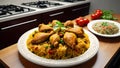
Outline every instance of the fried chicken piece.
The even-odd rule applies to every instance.
[[[57,21],[58,23],[58,20],[53,20],[52,22],[52,26],[55,26],[56,24]]]
[[[47,33],[39,32],[35,34],[31,42],[31,43],[36,44],[43,42],[47,40],[51,34],[53,34],[52,30],[50,33]]]
[[[52,35],[51,35],[49,39],[51,44],[55,47],[59,44],[60,37],[57,33]]]
[[[66,31],[75,33],[76,34],[78,35],[76,36],[82,36],[84,32],[82,28],[83,27],[75,27],[73,28],[67,28]]]
[[[74,49],[75,46],[77,41],[77,38],[75,34],[71,32],[66,32],[64,35],[63,39],[66,44],[70,47]]]
[[[39,25],[39,30],[40,32],[44,32],[53,30],[53,28],[48,25],[42,24]]]
[[[65,22],[64,24],[65,28],[66,26],[73,27],[74,25],[74,21],[69,20]]]

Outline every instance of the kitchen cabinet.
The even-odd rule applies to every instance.
[[[35,15],[31,16],[18,19],[13,20],[0,23],[0,29],[1,27],[0,32],[0,49],[4,48],[11,44],[16,43],[19,38],[22,34],[30,29],[37,27],[40,22],[40,17],[41,19],[40,15]]]
[[[77,18],[81,16],[85,16],[85,15],[89,14],[90,3],[84,3],[86,4],[82,4],[71,7],[67,8],[67,13],[69,13],[69,17],[68,15],[69,19],[73,19]]]
[[[53,20],[56,19],[61,21],[72,20],[80,16],[84,16],[88,14],[89,14],[90,3],[84,3],[86,4],[82,4],[74,6],[61,9],[49,12],[45,13],[42,14],[43,21],[44,23],[48,23],[48,22]]]

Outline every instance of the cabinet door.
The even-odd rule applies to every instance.
[[[83,4],[71,7],[67,9],[69,14],[69,19],[73,19],[77,18],[81,16],[85,16],[85,15],[89,14],[90,3],[85,3],[87,4]]]
[[[62,22],[67,20],[69,18],[67,16],[70,14],[66,12],[66,9],[60,9],[58,10],[57,10],[45,13],[42,14],[43,22],[47,24],[49,22],[53,20],[58,20],[62,21]]]
[[[1,28],[0,33],[1,37],[0,35],[0,49],[4,48],[15,43],[17,43],[18,40],[21,35],[27,31],[38,26],[38,25],[40,21],[36,18],[40,18],[37,14],[36,16],[32,16],[19,19],[6,22],[0,23]]]

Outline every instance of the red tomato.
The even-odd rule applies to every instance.
[[[96,12],[102,12],[102,10],[98,9],[97,8]]]
[[[100,18],[100,14],[99,13],[95,13],[96,18],[99,19]]]
[[[97,16],[95,14],[91,14],[91,16],[92,20],[98,19],[97,18]]]
[[[85,19],[82,17],[77,18],[80,20],[81,19]]]
[[[103,13],[102,10],[98,9],[97,9],[94,14],[91,15],[91,17],[93,20],[96,19],[100,19],[100,17],[101,17]]]
[[[80,26],[84,26],[84,20],[82,19],[78,20],[80,19],[76,20],[76,23]]]
[[[84,22],[86,26],[89,22],[89,20],[85,18],[84,21]]]
[[[77,25],[80,19],[78,17],[76,20],[77,23]]]
[[[78,21],[83,19],[84,18],[80,17],[76,19],[76,22],[80,22]]]
[[[80,17],[76,19],[76,21],[83,20],[83,17]]]
[[[89,20],[82,17],[80,17],[76,19],[76,21],[77,25],[82,26],[87,25],[89,22]]]
[[[55,52],[53,50],[49,50],[48,52],[49,54],[53,54]]]
[[[94,14],[98,14],[100,16],[103,14],[102,11],[99,11]]]

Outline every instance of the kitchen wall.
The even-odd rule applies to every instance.
[[[120,0],[91,0],[91,2],[90,13],[94,11],[93,10],[97,9],[101,9],[112,10],[116,13],[120,13]]]

